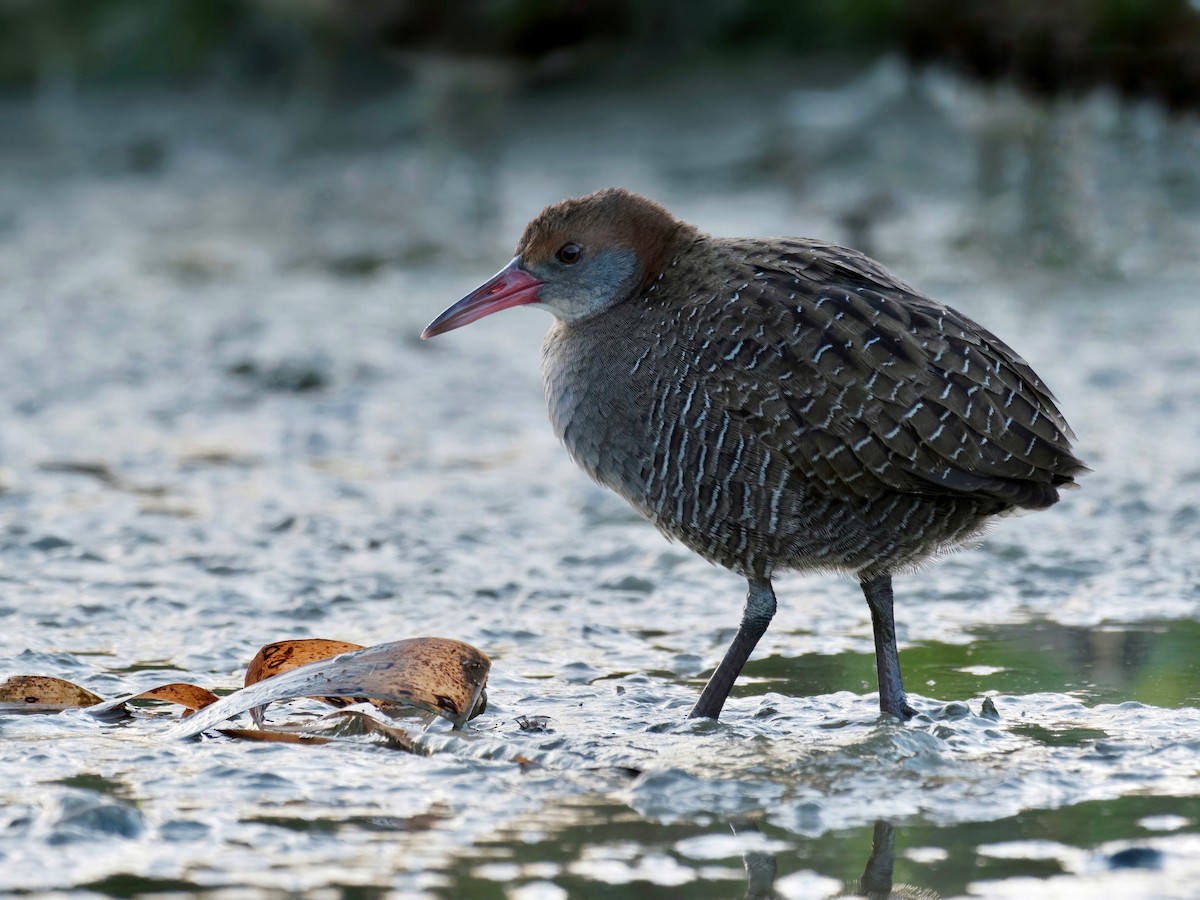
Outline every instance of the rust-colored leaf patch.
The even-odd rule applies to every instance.
[[[193,737],[233,716],[276,701],[303,697],[318,698],[365,698],[385,708],[393,706],[433,713],[449,720],[457,728],[487,706],[483,695],[491,662],[485,654],[468,644],[448,639],[429,637],[398,641],[357,650],[307,664],[259,681],[205,708],[173,730],[178,737]]]
[[[107,719],[119,719],[131,714],[129,705],[132,701],[147,700],[176,704],[183,707],[185,716],[218,700],[217,695],[208,689],[189,683],[175,682],[156,687],[132,696],[86,705],[88,713],[98,718]]]
[[[16,675],[0,684],[0,713],[17,711],[46,713],[81,708],[100,719],[124,718],[134,713],[132,701],[159,701],[183,707],[184,713],[170,731],[172,737],[190,738],[212,729],[250,710],[257,728],[224,727],[218,731],[231,738],[301,744],[367,739],[384,746],[418,753],[425,752],[408,729],[392,723],[384,714],[413,713],[444,717],[457,729],[486,708],[485,688],[491,660],[471,644],[428,636],[366,647],[344,641],[320,639],[284,640],[265,645],[250,662],[242,688],[220,698],[210,689],[183,682],[162,685],[129,697],[106,700],[66,680],[42,675]],[[271,703],[302,698],[316,699],[338,708],[368,700],[377,710],[342,710],[298,726],[263,728],[261,711]]]
[[[257,729],[219,729],[220,733],[226,736],[242,740],[258,742],[316,745],[331,743],[332,739],[316,735],[297,732],[291,732]]]
[[[296,639],[275,642],[263,646],[248,665],[243,686],[249,686],[265,679],[304,665],[344,653],[364,649],[363,645],[343,641],[323,639]]]
[[[0,685],[0,711],[45,712],[56,712],[72,708],[86,707],[101,702],[101,697],[71,682],[51,676],[19,675],[10,677]]]
[[[348,652],[364,649],[363,645],[343,641],[324,639],[294,639],[271,643],[262,647],[248,665],[244,681],[246,687],[296,668]],[[330,705],[341,707],[354,703],[354,698],[321,697],[317,699]],[[264,707],[254,707],[249,710],[256,724],[261,725]]]
[[[128,699],[133,700],[154,700],[177,704],[185,708],[185,715],[203,708],[219,699],[217,695],[208,689],[193,684],[176,682],[160,686],[143,692]]]

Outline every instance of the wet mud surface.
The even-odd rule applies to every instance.
[[[493,658],[488,711],[460,733],[433,727],[424,758],[364,745],[309,747],[167,740],[161,719],[100,723],[81,713],[0,717],[0,889],[76,896],[352,890],[359,896],[487,897],[835,897],[888,855],[895,881],[945,896],[1194,896],[1200,857],[1200,306],[1196,295],[1198,217],[1183,188],[1130,173],[1129,154],[1159,152],[1167,126],[1099,104],[1029,120],[1071,125],[1094,167],[1096,194],[1059,225],[1086,239],[1078,260],[1041,261],[1022,239],[1019,159],[1007,194],[981,200],[971,167],[981,133],[946,89],[878,91],[878,72],[851,122],[830,121],[828,96],[784,88],[746,103],[732,86],[702,104],[620,95],[533,102],[488,175],[495,220],[474,226],[463,173],[417,146],[331,146],[296,155],[257,146],[273,124],[254,109],[140,97],[100,101],[85,114],[119,123],[81,169],[38,157],[18,141],[5,147],[0,193],[0,654],[5,674],[55,674],[109,697],[180,679],[231,689],[260,645],[285,638],[326,637],[367,645],[430,634],[471,642]],[[427,320],[506,262],[521,225],[546,202],[615,182],[644,191],[713,233],[798,233],[863,243],[901,276],[976,319],[1017,348],[1054,389],[1093,471],[1051,511],[999,521],[978,545],[896,580],[900,656],[919,717],[904,726],[877,716],[869,612],[849,579],[785,576],[776,583],[781,609],[717,725],[684,718],[735,628],[745,586],[662,537],[572,467],[547,426],[537,368],[543,317],[516,310],[423,345],[416,337]],[[111,164],[116,149],[146,133],[169,136],[170,163],[150,175]],[[723,103],[745,134],[700,141],[710,105]],[[10,103],[4,122],[27,125],[28,109]],[[855,203],[880,214],[847,220]]]

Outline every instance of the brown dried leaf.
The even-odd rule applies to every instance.
[[[400,727],[390,725],[366,713],[354,710],[339,710],[307,725],[260,729],[218,729],[219,733],[238,739],[299,744],[322,744],[371,736],[379,737],[383,746],[423,755],[428,751],[418,746],[410,734]]]
[[[460,728],[479,707],[491,662],[485,654],[468,644],[444,638],[417,638],[365,648],[303,666],[278,677],[264,679],[203,709],[173,730],[177,738],[193,737],[239,713],[277,700],[301,697],[365,697],[437,713]]]
[[[330,639],[294,639],[270,643],[261,647],[248,666],[243,685],[248,686],[304,665],[330,658],[346,652],[364,649],[362,645]],[[334,706],[345,706],[354,702],[352,698],[321,697],[315,698]],[[250,709],[251,715],[256,724],[261,725],[266,704]]]
[[[50,676],[19,675],[11,677],[0,685],[0,708],[8,710],[38,711],[43,712],[90,706],[102,702],[102,698],[83,688],[68,681]]]
[[[475,714],[478,703],[483,696],[491,660],[479,650],[463,642],[442,638],[426,637],[378,645],[378,649],[391,648],[385,661],[364,674],[371,684],[355,695],[391,701],[437,713],[460,727]],[[379,689],[386,690],[387,694],[378,693]]]
[[[332,738],[301,733],[256,729],[219,729],[220,733],[237,739],[261,742],[269,742],[299,744],[326,744],[332,742]]]
[[[187,683],[168,683],[148,690],[136,695],[97,703],[86,710],[89,714],[104,720],[116,720],[129,715],[128,705],[130,701],[142,699],[155,700],[177,704],[185,708],[184,717],[220,699],[214,693],[205,688]]]
[[[147,699],[173,703],[184,707],[190,711],[195,711],[219,700],[218,696],[208,689],[188,683],[168,683],[143,692],[127,699],[132,700]]]
[[[297,639],[274,642],[263,646],[248,665],[243,686],[248,686],[291,669],[347,652],[364,649],[362,645],[342,641],[323,639]]]

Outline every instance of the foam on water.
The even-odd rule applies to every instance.
[[[0,248],[0,623],[5,673],[57,674],[108,697],[182,679],[231,688],[261,643],[312,635],[371,644],[431,633],[472,642],[494,658],[489,711],[460,735],[438,727],[421,739],[435,753],[412,757],[364,742],[316,747],[168,741],[158,718],[103,724],[81,714],[0,717],[0,888],[33,891],[305,891],[334,886],[409,896],[554,897],[643,882],[690,897],[724,896],[774,881],[780,896],[831,896],[861,874],[883,819],[895,826],[895,880],[973,896],[1112,894],[1182,896],[1194,880],[1200,797],[1200,634],[1200,375],[1194,259],[1164,243],[1156,263],[1131,278],[999,266],[955,242],[978,213],[958,161],[938,181],[914,183],[906,222],[880,225],[878,254],[1015,345],[1056,390],[1094,472],[1053,511],[999,522],[979,545],[896,582],[902,658],[920,717],[903,727],[876,716],[869,614],[854,583],[831,578],[779,578],[780,611],[719,724],[683,718],[734,629],[745,585],[667,542],[572,468],[546,426],[536,364],[545,318],[515,311],[424,346],[415,337],[428,318],[503,263],[518,226],[546,200],[600,186],[555,163],[596,145],[585,132],[512,147],[504,235],[352,280],[320,260],[357,240],[375,247],[380,227],[411,236],[435,207],[382,150],[342,150],[284,171],[252,156],[187,149],[186,124],[208,113],[181,109],[179,158],[154,180],[44,173],[51,191],[0,178],[9,221]],[[857,177],[886,178],[891,132],[879,157],[832,159],[802,204],[752,184],[700,185],[613,152],[594,171],[646,191],[711,230],[839,234],[835,212]],[[348,186],[372,217],[343,202],[338,223],[308,224],[315,208]],[[948,126],[930,152],[956,159],[970,141]],[[528,109],[529,122],[554,121],[553,101]],[[263,123],[245,110],[230,118],[249,133]]]

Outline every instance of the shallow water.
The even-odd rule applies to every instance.
[[[480,232],[460,207],[459,177],[412,147],[337,146],[293,157],[254,143],[274,126],[261,112],[194,99],[100,99],[84,113],[107,121],[112,144],[148,131],[172,136],[169,167],[151,175],[114,170],[102,145],[91,168],[67,172],[16,144],[2,149],[0,255],[0,653],[6,673],[56,674],[110,697],[181,679],[232,689],[259,645],[286,637],[322,636],[370,644],[430,633],[472,642],[493,657],[489,710],[459,735],[437,726],[421,739],[432,755],[412,757],[365,742],[318,747],[170,741],[158,716],[102,724],[81,713],[0,717],[0,888],[31,893],[122,896],[169,892],[238,896],[311,892],[434,897],[826,897],[853,890],[876,846],[874,875],[946,896],[1194,896],[1200,861],[1200,381],[1194,214],[1145,184],[1126,185],[1119,112],[1102,105],[1084,110],[1108,135],[1093,148],[1102,209],[1092,209],[1096,253],[1071,266],[1044,269],[1012,253],[1005,210],[975,200],[960,104],[894,89],[876,72],[855,124],[833,125],[819,114],[828,98],[777,85],[746,100],[733,86],[671,102],[627,93],[541,100],[520,110],[525,131],[506,139],[496,182],[500,219]],[[520,226],[543,202],[613,182],[643,189],[715,233],[805,233],[848,240],[839,210],[883,184],[896,196],[864,239],[903,276],[968,313],[1015,345],[1056,390],[1093,472],[1052,511],[1000,521],[977,546],[896,581],[901,658],[919,717],[905,726],[877,717],[868,611],[856,586],[844,578],[780,577],[780,612],[718,724],[683,718],[735,627],[745,585],[665,540],[572,467],[546,426],[536,362],[544,318],[516,311],[423,345],[415,337],[429,318],[504,263]],[[760,146],[725,134],[696,149],[714,104],[740,123],[775,122],[806,183],[761,171]],[[29,113],[16,104],[2,110],[9,126]]]

